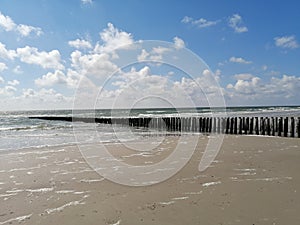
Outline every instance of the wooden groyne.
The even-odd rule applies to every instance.
[[[146,117],[114,118],[92,118],[70,117],[40,116],[36,117],[28,117],[32,119],[55,120],[73,122],[98,123],[109,124],[113,124],[125,126],[129,126],[139,128],[145,128],[153,130],[162,131],[162,130],[170,132],[186,132],[203,133],[207,134],[212,133],[217,133],[247,135],[264,135],[271,136],[294,137],[300,138],[300,117],[225,117],[152,117],[154,118]]]

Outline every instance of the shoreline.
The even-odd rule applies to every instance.
[[[139,187],[133,187],[117,184],[105,179],[93,170],[84,159],[76,145],[66,146],[46,147],[38,149],[26,149],[4,152],[0,150],[0,213],[0,224],[79,224],[131,224],[209,224],[288,224],[295,225],[300,223],[298,215],[300,208],[300,139],[294,138],[264,138],[270,136],[253,136],[225,135],[223,144],[219,153],[208,169],[203,172],[198,172],[198,165],[209,137],[202,135],[193,156],[185,166],[176,174],[164,182],[149,186]],[[166,157],[172,150],[172,146],[177,145],[178,137],[167,136],[165,141],[149,154],[145,155],[138,155],[129,150],[125,150],[122,144],[107,144],[115,157],[121,158],[128,163],[138,163],[142,165],[150,165]],[[153,139],[140,144],[150,144]]]

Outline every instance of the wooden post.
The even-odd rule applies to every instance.
[[[217,120],[218,121],[217,124],[218,124],[217,133],[221,133],[221,118],[218,117]]]
[[[261,134],[264,135],[265,135],[265,120],[262,116],[261,121]]]
[[[245,134],[248,134],[249,128],[249,118],[248,116],[245,120],[245,127],[244,125],[245,129],[243,130],[245,130]]]
[[[298,117],[297,128],[298,138],[300,138],[300,117]]]
[[[267,135],[270,136],[271,134],[270,120],[270,118],[266,118],[267,122],[267,129],[266,127],[267,131]]]
[[[216,133],[216,118],[214,116],[213,121],[213,128],[212,132],[215,133]]]
[[[291,133],[290,131],[291,134],[290,135],[291,137],[295,137],[295,120],[293,116],[291,119],[291,125],[290,129]]]
[[[284,120],[284,137],[287,137],[288,135],[288,118],[287,116]]]
[[[272,124],[272,136],[276,136],[275,135],[276,128],[275,121],[274,117],[271,118]]]
[[[239,118],[239,133],[240,135],[243,134],[243,120],[240,116]]]
[[[228,134],[229,132],[230,118],[227,118],[226,125],[226,129],[225,133]]]
[[[256,119],[255,124],[255,131],[256,135],[259,135],[259,118],[257,117],[255,117],[255,121]]]
[[[237,134],[238,132],[238,126],[237,117],[235,117],[234,120],[234,134]]]
[[[278,136],[281,136],[283,125],[283,119],[281,116],[278,121],[279,122],[278,127]]]
[[[249,134],[252,135],[253,133],[254,122],[254,118],[252,116],[250,120]]]
[[[200,117],[199,120],[199,131],[201,134],[202,130],[202,117]]]
[[[203,117],[202,122],[202,132],[205,133],[206,127],[206,119],[207,118]]]
[[[230,134],[233,134],[234,132],[234,118],[231,118],[230,121]]]

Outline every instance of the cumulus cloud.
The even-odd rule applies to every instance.
[[[295,49],[299,47],[299,44],[297,42],[296,37],[292,35],[293,36],[288,36],[276,37],[274,38],[275,44],[278,47],[289,49]]]
[[[79,73],[83,75],[91,75],[95,77],[103,79],[104,78],[106,78],[119,68],[111,61],[111,58],[109,54],[103,53],[97,53],[83,54],[79,51],[77,50],[71,53],[71,57],[72,67]]]
[[[42,76],[42,77],[35,80],[35,84],[39,86],[52,86],[56,84],[65,84],[66,82],[66,78],[65,74],[61,71],[59,70],[57,70],[53,73],[50,72]]]
[[[72,88],[76,87],[81,77],[79,74],[74,71],[69,69],[66,75],[62,71],[58,70],[52,73],[53,72],[49,72],[41,77],[35,80],[35,84],[40,87],[49,87],[57,85],[65,85]]]
[[[18,33],[22,36],[29,36],[30,34],[34,34],[38,36],[39,36],[43,33],[41,28],[23,24],[17,24],[8,16],[6,16],[0,12],[0,27],[1,27],[6,31],[14,31]]]
[[[21,69],[21,68],[18,64],[13,70],[14,73],[17,74],[22,74],[23,72]]]
[[[242,17],[238,14],[235,14],[233,15],[229,18],[228,23],[229,27],[230,27],[237,33],[243,33],[248,31],[248,29],[243,23]]]
[[[34,47],[27,46],[22,48],[17,48],[16,52],[21,61],[30,64],[35,64],[40,66],[45,69],[49,68],[54,69],[64,69],[64,67],[61,63],[61,59],[60,52],[57,50],[53,50],[49,52],[42,51],[38,51],[38,49]]]
[[[5,82],[4,78],[0,76],[0,84],[3,84]]]
[[[199,28],[204,28],[216,25],[219,21],[220,22],[219,20],[214,21],[210,21],[203,18],[198,19],[194,19],[190,17],[186,16],[180,21],[185,24],[190,24]]]
[[[131,34],[124,31],[122,31],[115,27],[112,23],[108,23],[106,28],[101,32],[100,33],[100,37],[103,43],[103,44],[98,43],[95,47],[94,51],[98,53],[109,52],[111,52],[118,48],[128,48],[129,45],[133,44],[134,40]]]
[[[148,60],[153,61],[160,61],[163,59],[163,55],[173,50],[170,48],[159,46],[151,48],[151,51],[148,52],[144,49],[142,49],[140,54],[137,56],[137,60],[140,61]],[[185,44],[178,40],[177,41],[177,47],[175,43],[175,48],[180,49],[178,48],[182,48],[182,44]],[[180,42],[182,43],[179,43]]]
[[[17,80],[11,80],[13,81],[8,81],[7,84],[12,86],[16,86],[20,84],[21,83]]]
[[[230,62],[244,64],[250,64],[253,62],[249,61],[248,61],[240,57],[231,57],[229,60]]]
[[[93,0],[82,0],[80,1],[84,4],[92,4],[93,2]]]
[[[0,88],[0,96],[7,96],[5,97],[9,96],[13,96],[14,94],[17,90],[15,87],[9,85],[7,86],[6,86],[2,88]]]
[[[233,84],[228,84],[226,88],[226,96],[228,99],[229,104],[235,104],[233,105],[244,104],[256,104],[278,104],[278,102],[292,103],[297,101],[299,89],[300,89],[300,77],[285,75],[281,77],[273,77],[267,81],[263,81],[258,77],[251,74],[239,74],[234,77],[238,80]]]
[[[1,72],[7,69],[7,67],[5,63],[0,62],[0,72]]]
[[[68,43],[70,46],[78,49],[88,49],[92,48],[92,46],[90,42],[86,40],[79,39],[75,39],[77,40],[69,41]]]
[[[15,58],[17,55],[15,51],[14,50],[10,50],[6,49],[6,46],[2,43],[0,41],[0,58],[7,59],[11,59],[11,60]]]
[[[175,48],[180,49],[185,47],[185,43],[182,39],[178,37],[174,37],[173,39],[175,46]]]
[[[12,19],[8,16],[3,15],[0,11],[0,27],[1,27],[6,31],[10,31],[14,29],[16,25]]]

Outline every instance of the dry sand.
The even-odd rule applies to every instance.
[[[276,138],[248,136],[225,136],[221,150],[210,167],[203,172],[198,172],[198,165],[209,137],[201,137],[194,155],[187,165],[178,173],[166,181],[155,185],[142,187],[130,187],[114,183],[105,179],[89,167],[76,146],[69,146],[12,151],[0,153],[0,225],[4,224],[83,225],[98,224],[133,225],[138,224],[181,225],[185,224],[190,225],[198,224],[205,225],[237,224],[250,225],[271,224],[296,225],[300,224],[300,139]],[[133,164],[152,164],[169,155],[178,138],[170,136],[150,154],[137,154],[121,145],[110,144],[106,145],[116,157]],[[154,140],[146,139],[144,145]]]

